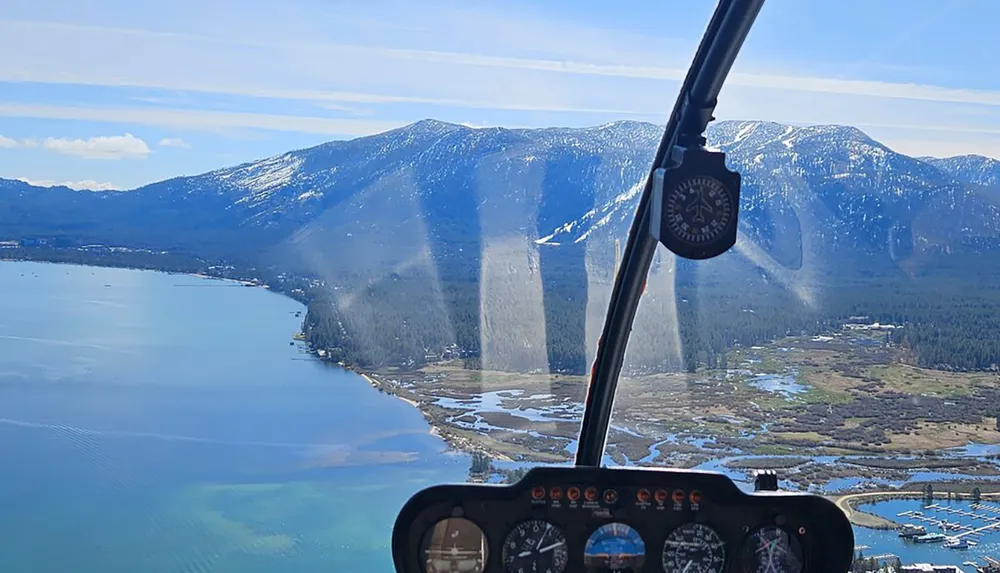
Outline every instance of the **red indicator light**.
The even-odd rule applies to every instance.
[[[549,495],[552,500],[560,500],[563,493],[561,487],[552,487],[550,490]]]
[[[696,505],[700,504],[702,497],[702,493],[698,490],[694,490],[690,493],[689,498],[691,504]]]
[[[532,490],[532,498],[536,500],[544,499],[546,492],[544,487],[540,486],[535,486]]]
[[[584,492],[584,496],[586,501],[596,501],[598,497],[598,492],[596,488],[592,487],[588,487]]]
[[[651,495],[648,489],[643,488],[638,490],[636,495],[637,501],[645,503],[650,501]]]
[[[679,504],[683,502],[686,496],[683,490],[678,489],[674,491],[672,495],[674,502]]]
[[[613,489],[608,489],[604,491],[603,497],[606,504],[614,504],[618,499],[618,492]]]
[[[656,501],[660,503],[664,503],[668,498],[668,493],[663,489],[658,489],[655,493],[655,497]]]
[[[571,486],[567,491],[567,498],[572,501],[575,501],[579,499],[581,493],[579,488],[575,486]]]

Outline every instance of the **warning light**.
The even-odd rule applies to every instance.
[[[668,498],[668,492],[663,489],[658,489],[655,493],[655,497],[656,501],[660,503],[664,503]]]
[[[549,495],[552,500],[560,500],[563,493],[561,487],[552,487],[550,490]]]
[[[608,489],[604,491],[603,498],[605,503],[610,505],[615,503],[618,499],[618,492],[614,489]]]
[[[694,490],[689,494],[689,499],[692,505],[699,505],[702,499],[702,493],[698,490]]]
[[[584,496],[586,501],[596,501],[598,497],[598,490],[594,487],[589,487],[584,491]]]
[[[567,491],[567,498],[572,501],[575,501],[579,499],[581,493],[579,488],[575,486],[570,486]]]
[[[645,503],[650,501],[651,495],[648,489],[642,488],[637,491],[636,495],[637,501]]]
[[[673,492],[672,496],[675,503],[679,504],[683,503],[686,496],[684,490],[678,489]]]
[[[546,492],[544,487],[540,486],[537,486],[532,489],[532,498],[536,500],[544,499]]]

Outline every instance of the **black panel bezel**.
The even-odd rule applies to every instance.
[[[668,534],[683,523],[696,522],[712,526],[726,545],[725,572],[740,573],[738,555],[743,544],[752,532],[765,525],[779,525],[798,538],[804,557],[804,571],[810,573],[843,573],[849,569],[853,557],[854,541],[852,528],[841,510],[826,498],[804,493],[766,492],[744,493],[726,476],[713,472],[635,468],[541,467],[530,470],[520,482],[510,485],[476,484],[439,485],[418,492],[405,504],[396,521],[392,539],[393,557],[397,573],[426,573],[418,557],[419,544],[425,531],[440,519],[459,516],[469,519],[481,528],[490,546],[485,573],[502,573],[500,544],[512,527],[529,518],[545,519],[562,529],[569,545],[569,573],[583,572],[583,544],[598,526],[614,521],[626,523],[637,530],[645,542],[647,554],[642,573],[664,573],[661,562],[663,544]],[[565,496],[558,502],[532,500],[532,488],[559,486],[564,492],[574,484],[584,490],[592,485],[601,492],[612,488],[618,491],[618,501],[609,507],[599,495],[597,504],[586,508],[580,503],[573,509]],[[696,511],[687,497],[678,509],[670,498],[662,507],[655,500],[644,509],[636,503],[636,492],[641,488],[685,491],[686,496],[693,490],[701,491],[702,499]]]

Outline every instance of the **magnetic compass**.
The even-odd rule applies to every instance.
[[[674,166],[657,169],[654,174],[650,232],[654,237],[675,254],[690,259],[706,259],[720,255],[736,243],[740,180],[740,174],[727,170],[723,153],[702,148],[678,148]]]
[[[710,244],[719,240],[728,227],[734,215],[734,210],[730,196],[722,182],[710,175],[696,175],[685,179],[670,189],[665,199],[664,219],[671,233],[676,237],[688,243],[696,245]]]

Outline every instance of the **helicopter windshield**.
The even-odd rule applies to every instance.
[[[855,526],[856,573],[942,566],[989,570],[1000,535],[1000,290],[1000,122],[992,3],[772,1],[724,29],[742,51],[700,52],[724,8],[756,2],[591,4],[334,2],[181,3],[133,10],[112,1],[74,2],[8,2],[0,10],[6,56],[0,62],[0,328],[0,459],[0,569],[7,571],[393,571],[389,539],[396,514],[414,491],[442,482],[516,483],[531,467],[583,465],[690,468],[720,472],[750,491],[756,470],[775,470],[782,489],[834,498]],[[469,534],[458,517],[435,534],[427,569],[479,571],[488,544],[454,556],[437,547]],[[667,178],[653,217],[656,167],[677,166],[678,148],[725,168],[714,180]],[[635,550],[597,537],[589,560],[660,564]],[[708,258],[704,238],[731,224],[734,243]],[[661,239],[671,233],[690,243],[681,257]],[[687,82],[692,61],[715,71]]]

